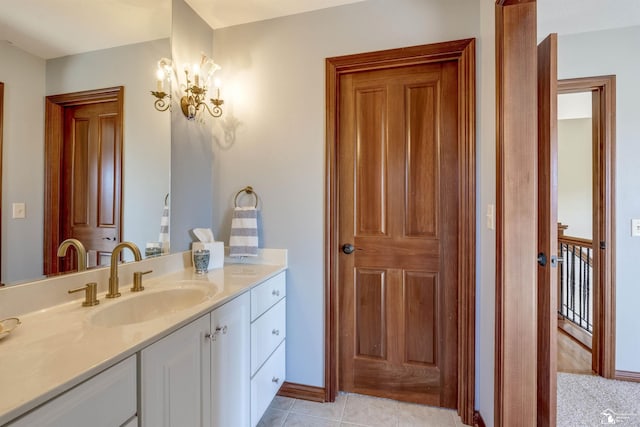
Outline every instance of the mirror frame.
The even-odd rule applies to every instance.
[[[64,108],[79,103],[93,103],[113,101],[117,101],[120,117],[123,117],[124,105],[124,86],[113,87],[51,96],[46,96],[45,117],[45,143],[44,224],[43,272],[46,277],[60,272],[60,263],[51,261],[58,258],[56,257],[58,246],[62,240],[60,211],[62,166],[62,151],[64,136]],[[118,242],[122,242],[122,209],[121,216],[118,220],[120,224],[118,236]],[[118,139],[123,140],[123,130],[120,126]],[[119,184],[122,194],[122,179]]]

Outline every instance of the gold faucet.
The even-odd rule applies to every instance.
[[[71,238],[65,240],[59,245],[57,253],[57,257],[64,257],[69,247],[72,246],[76,249],[77,259],[77,271],[82,271],[86,270],[86,261],[87,257],[86,254],[86,250],[84,246],[80,241],[76,239]]]
[[[120,296],[119,288],[118,269],[118,257],[123,248],[127,248],[131,250],[134,256],[135,261],[139,261],[142,259],[140,251],[138,247],[134,243],[125,241],[116,245],[111,254],[109,286],[109,290],[105,298],[115,298]]]

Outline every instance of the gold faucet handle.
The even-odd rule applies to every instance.
[[[85,307],[94,306],[100,303],[97,297],[97,282],[91,282],[80,288],[69,290],[68,291],[69,294],[82,291],[85,291],[85,300],[81,305]]]
[[[146,274],[152,273],[153,270],[147,270],[149,271],[139,272],[134,272],[133,279],[133,286],[130,290],[132,291],[130,292],[136,292],[144,290],[144,288],[142,285],[142,276]]]

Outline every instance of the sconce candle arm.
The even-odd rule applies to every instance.
[[[171,95],[164,92],[152,91],[151,90],[151,94],[157,99],[154,102],[154,107],[159,111],[165,111],[169,109],[171,105]]]

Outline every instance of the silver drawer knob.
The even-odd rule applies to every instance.
[[[273,290],[272,293],[272,295],[277,297],[277,296],[281,295],[280,294],[279,290]]]
[[[228,329],[226,324],[222,327],[216,327],[214,332],[205,334],[205,338],[210,339],[208,340],[216,341],[216,336],[220,334],[226,334]]]
[[[277,329],[273,329],[272,332],[273,335],[279,336],[279,330]]]
[[[278,384],[279,382],[279,378],[275,377],[273,377],[272,380],[272,382]]]

